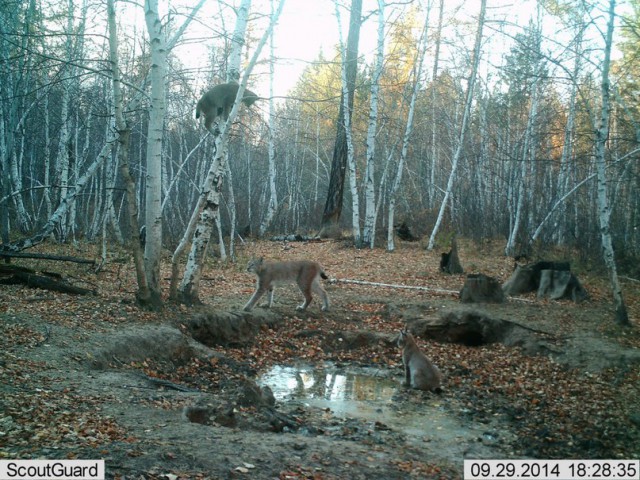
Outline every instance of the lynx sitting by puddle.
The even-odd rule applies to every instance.
[[[397,345],[402,348],[402,356],[405,373],[405,385],[415,389],[432,391],[441,392],[441,387],[442,376],[439,370],[418,347],[412,334],[405,330],[401,330]]]
[[[299,310],[306,310],[312,300],[312,289],[322,297],[323,302],[322,311],[329,310],[329,302],[327,294],[320,284],[320,278],[327,279],[328,277],[319,263],[306,260],[275,262],[264,262],[263,258],[249,260],[247,271],[253,273],[257,276],[256,290],[244,308],[245,311],[250,311],[264,293],[269,292],[269,300],[268,307],[272,307],[273,301],[275,284],[288,283],[296,283],[304,295],[305,299],[304,303],[296,308]]]

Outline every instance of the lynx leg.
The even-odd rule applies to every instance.
[[[405,380],[404,385],[407,386],[411,386],[411,372],[408,364],[405,363]]]
[[[308,307],[312,300],[311,289],[311,288],[304,285],[303,285],[301,281],[298,281],[298,285],[305,298],[305,302],[301,305],[298,306],[297,309],[298,310],[304,311]]]
[[[272,304],[273,304],[274,294],[274,287],[272,286],[269,290],[269,299],[268,303],[267,308],[271,308]]]
[[[320,295],[322,299],[323,303],[323,305],[321,308],[322,311],[328,311],[329,309],[329,299],[327,294],[325,290],[322,286],[318,278],[316,278],[313,283],[312,286],[316,293]]]
[[[254,307],[257,302],[266,291],[267,290],[260,286],[259,285],[256,289],[256,290],[244,308],[244,311],[249,311]]]

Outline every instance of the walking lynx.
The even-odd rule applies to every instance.
[[[418,347],[413,336],[407,330],[401,331],[397,342],[399,347],[403,348],[402,355],[405,372],[405,385],[420,390],[426,390],[439,391],[442,379],[442,376],[439,370],[426,356]]]
[[[265,262],[262,258],[249,260],[247,271],[253,273],[257,276],[256,290],[244,308],[245,311],[250,311],[264,293],[269,292],[269,300],[268,307],[273,306],[274,288],[276,284],[289,283],[295,282],[304,295],[305,299],[304,303],[297,307],[298,310],[306,310],[312,300],[312,290],[322,297],[323,302],[322,311],[329,310],[329,300],[326,292],[320,284],[320,278],[326,279],[328,278],[320,264],[316,262],[306,260],[275,262]]]

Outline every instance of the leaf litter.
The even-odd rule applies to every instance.
[[[203,437],[197,442],[237,445],[221,452],[214,468],[206,460],[179,461],[190,448],[176,431],[189,428],[178,415],[182,408],[196,401],[188,394],[180,394],[139,384],[124,384],[121,377],[114,378],[115,386],[98,385],[99,374],[85,369],[92,352],[82,349],[88,338],[135,325],[171,324],[183,331],[194,310],[172,304],[159,314],[140,311],[132,302],[136,282],[132,270],[113,265],[97,275],[78,265],[69,273],[99,285],[96,297],[78,297],[54,293],[34,297],[34,290],[5,286],[0,295],[1,328],[0,381],[2,391],[0,427],[0,458],[106,458],[115,478],[230,478],[366,478],[374,473],[392,478],[449,478],[460,476],[462,460],[434,455],[428,446],[381,428],[370,434],[367,425],[300,408],[295,417],[316,433],[301,436],[292,432],[288,453],[268,453],[254,445],[264,442],[268,451],[277,447],[267,439],[288,434],[208,427],[184,435]],[[559,355],[526,355],[520,348],[494,344],[471,347],[419,339],[420,345],[446,375],[446,389],[437,402],[463,422],[486,427],[486,434],[476,440],[511,458],[638,458],[640,454],[640,372],[638,362],[625,362],[625,357],[602,368],[592,368],[588,360],[591,336],[607,340],[614,348],[639,350],[638,329],[618,330],[613,324],[606,277],[585,274],[580,278],[592,297],[585,305],[538,300],[532,295],[526,305],[515,302],[482,308],[497,316],[554,334],[553,349],[561,353],[571,338],[586,338],[578,363],[568,366]],[[283,319],[279,326],[261,328],[251,346],[214,348],[218,355],[207,358],[195,357],[180,363],[153,358],[121,364],[114,358],[111,368],[121,375],[138,373],[198,389],[207,399],[220,398],[237,382],[280,364],[336,362],[345,365],[379,366],[401,382],[402,360],[393,342],[378,340],[350,348],[337,348],[327,340],[352,332],[374,332],[391,337],[406,324],[401,311],[407,305],[419,305],[427,317],[457,307],[456,297],[420,291],[341,284],[327,285],[333,311],[321,314],[316,300],[303,315],[293,310],[300,297],[295,288],[278,288],[274,313]],[[439,253],[425,251],[416,244],[399,244],[398,252],[357,251],[339,242],[301,243],[284,248],[274,242],[257,242],[243,248],[238,265],[221,265],[214,259],[206,269],[201,288],[205,308],[240,310],[253,289],[253,277],[244,272],[244,259],[256,254],[279,259],[308,257],[321,262],[330,277],[459,290],[465,275],[445,275],[438,272]],[[472,243],[459,242],[460,257],[479,271],[504,281],[511,273],[511,260],[476,248]],[[419,409],[430,395],[407,391],[398,397],[398,409]],[[625,295],[632,320],[640,317],[640,293],[636,284],[629,284]],[[232,414],[249,419],[257,413],[252,406]],[[332,422],[344,427],[337,436],[329,426]]]

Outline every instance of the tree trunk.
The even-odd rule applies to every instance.
[[[348,158],[347,136],[345,119],[347,114],[351,115],[353,107],[356,77],[357,73],[357,62],[359,37],[361,22],[362,0],[352,0],[349,31],[348,36],[345,63],[348,98],[344,100],[344,87],[341,96],[337,126],[336,140],[334,148],[328,191],[323,215],[321,232],[325,233],[332,228],[337,228],[341,216],[343,201],[344,184]],[[347,104],[348,112],[344,111]]]
[[[456,175],[457,166],[463,150],[465,137],[473,100],[474,89],[480,57],[480,51],[486,8],[486,0],[481,0],[481,5],[475,42],[472,65],[466,94],[466,98],[462,121],[459,134],[457,141],[457,146],[452,161],[451,170],[444,197],[441,204],[436,222],[432,231],[427,248],[431,251],[435,245],[435,239],[438,232],[444,216],[444,212],[452,192],[453,185]]]
[[[436,34],[435,45],[434,62],[432,75],[431,96],[431,110],[432,114],[431,125],[432,130],[430,168],[430,179],[428,187],[428,196],[429,208],[433,207],[435,200],[435,177],[436,167],[438,163],[437,132],[437,124],[440,123],[436,121],[438,109],[437,110],[439,98],[437,94],[436,83],[438,72],[442,31],[444,4],[444,0],[440,0],[439,9],[438,28]]]
[[[396,174],[389,196],[387,232],[387,250],[392,252],[395,248],[394,241],[394,221],[396,198],[400,186],[406,159],[408,151],[410,138],[413,130],[413,123],[416,101],[420,86],[420,79],[422,72],[423,61],[428,41],[428,25],[430,13],[430,7],[428,7],[422,34],[420,45],[416,53],[413,70],[413,82],[412,92],[403,140],[400,157]]]
[[[375,225],[377,217],[376,213],[375,190],[375,149],[376,135],[378,123],[378,98],[380,87],[380,80],[383,71],[384,53],[384,5],[385,0],[378,0],[378,33],[377,52],[371,87],[371,98],[367,139],[366,165],[365,176],[365,216],[363,232],[363,244],[373,248],[375,243]]]
[[[150,308],[162,306],[161,290],[160,265],[162,243],[162,148],[164,119],[166,108],[166,92],[165,79],[167,68],[167,43],[158,12],[158,0],[145,0],[145,17],[150,43],[151,64],[150,71],[151,87],[149,121],[147,133],[145,206],[145,223],[146,231],[145,254],[145,269],[150,295]]]
[[[627,311],[618,277],[610,227],[611,207],[608,195],[608,181],[606,169],[606,144],[609,132],[610,96],[610,81],[609,76],[612,41],[614,26],[616,0],[609,0],[609,16],[604,49],[604,59],[602,69],[602,76],[601,89],[602,101],[599,122],[596,129],[596,135],[595,156],[598,182],[597,193],[598,216],[604,260],[609,272],[615,307],[615,321],[622,326],[630,325]]]
[[[341,77],[342,93],[341,97],[343,110],[344,129],[346,138],[347,165],[349,172],[349,183],[352,200],[352,235],[354,243],[357,248],[361,247],[360,221],[359,212],[359,195],[357,185],[357,175],[354,154],[352,127],[352,105],[348,106],[349,92],[349,87],[347,79],[347,63],[344,52],[342,33],[342,29],[338,5],[336,2],[336,16],[338,24],[339,42],[342,60],[341,69]]]
[[[263,237],[271,224],[275,215],[278,205],[276,182],[275,149],[275,134],[274,130],[275,126],[275,108],[273,96],[274,96],[274,62],[270,62],[269,67],[270,72],[269,103],[268,161],[269,163],[269,189],[270,195],[265,216],[259,227],[258,233],[259,237]],[[270,49],[271,59],[275,58],[274,35],[271,35],[270,42]],[[274,13],[274,7],[273,0],[270,1],[272,17]]]
[[[213,226],[213,221],[220,221],[219,208],[221,201],[221,192],[225,171],[225,165],[228,155],[228,140],[231,125],[237,116],[249,76],[267,39],[271,34],[284,5],[284,0],[281,0],[275,13],[271,18],[269,26],[262,36],[250,61],[245,70],[237,93],[236,100],[227,120],[220,130],[220,134],[215,139],[215,156],[205,180],[201,195],[206,198],[195,229],[183,279],[178,290],[177,297],[179,301],[188,304],[200,303],[199,294],[199,285],[205,257]]]
[[[135,189],[135,183],[130,173],[128,162],[129,156],[129,143],[131,131],[126,122],[123,111],[122,97],[118,51],[116,17],[114,0],[108,0],[107,4],[109,31],[109,40],[113,90],[116,130],[119,134],[118,140],[120,144],[118,153],[120,157],[119,162],[120,170],[126,189],[127,204],[131,229],[129,241],[133,254],[138,286],[136,297],[139,304],[148,305],[151,299],[144,268],[144,253],[139,238],[138,207]]]

